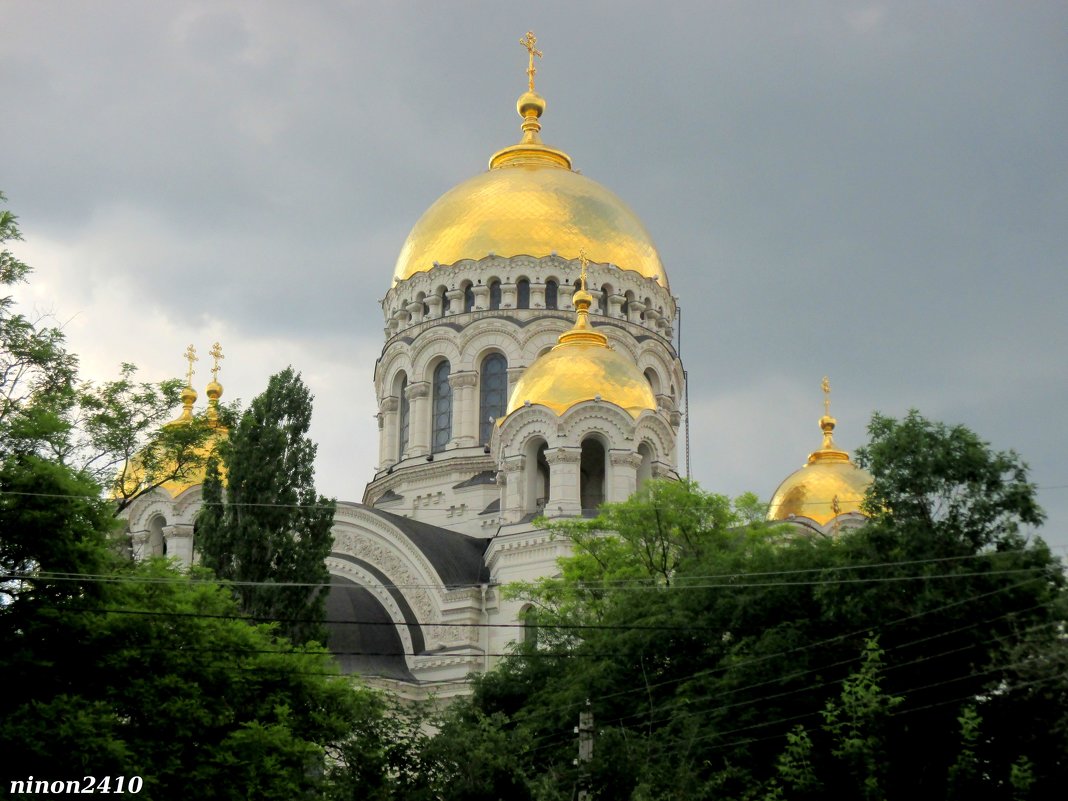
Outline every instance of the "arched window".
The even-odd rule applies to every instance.
[[[546,459],[547,445],[544,439],[539,438],[531,441],[527,446],[525,453],[526,492],[525,505],[527,513],[539,513],[543,511],[547,503],[550,489],[550,467]]]
[[[433,377],[432,432],[431,450],[435,453],[443,451],[451,439],[452,431],[452,390],[449,382],[450,370],[450,365],[448,361],[443,361],[435,368]]]
[[[550,280],[546,282],[545,289],[545,309],[558,309],[558,283],[554,280]]]
[[[648,443],[642,442],[638,447],[637,451],[641,458],[637,471],[636,480],[636,489],[641,489],[645,482],[652,478],[652,467],[653,457],[652,450]]]
[[[397,384],[399,400],[398,423],[398,440],[397,461],[403,460],[409,442],[410,426],[410,406],[407,391],[408,382],[406,376],[402,373]]]
[[[608,310],[608,299],[612,292],[612,288],[608,285],[602,285],[601,292],[598,302],[598,308],[601,314],[607,314]]]
[[[468,284],[464,289],[464,312],[470,312],[474,310],[475,299],[472,285]]]
[[[506,409],[508,389],[507,360],[501,353],[489,354],[483,361],[480,372],[480,410],[479,414],[480,428],[480,444],[485,444],[489,442],[493,427],[493,421],[503,416]]]
[[[496,310],[500,309],[501,303],[501,282],[495,280],[490,285],[490,291],[489,308],[492,310]]]
[[[581,447],[580,470],[580,500],[583,516],[595,516],[599,507],[605,501],[606,455],[605,449],[602,443],[594,437],[590,437],[582,441]]]
[[[530,309],[530,282],[526,279],[521,279],[517,284],[517,308],[522,309]]]
[[[538,631],[537,608],[530,604],[526,604],[520,611],[518,617],[523,626],[521,633],[522,641],[525,644],[536,647],[538,643]]]
[[[149,524],[149,534],[146,553],[144,555],[145,558],[156,556],[165,556],[167,552],[166,547],[166,540],[164,534],[164,529],[166,522],[162,516],[156,515],[151,520]]]
[[[629,314],[630,303],[633,298],[633,291],[628,291],[625,295],[624,300],[621,307],[621,312],[626,318]]]
[[[441,313],[443,317],[450,309],[451,302],[448,296],[447,289],[443,286],[440,291],[441,305]]]
[[[643,372],[655,396],[656,395],[660,394],[660,381],[657,374],[653,368],[648,368]]]

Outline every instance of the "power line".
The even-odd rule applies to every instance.
[[[1008,554],[1029,554],[1034,552],[1026,549],[1009,551],[996,551],[977,554],[917,560],[834,566],[781,571],[740,571],[728,573],[676,577],[673,584],[657,584],[655,578],[604,580],[577,583],[573,589],[587,591],[626,590],[662,590],[832,585],[837,584],[893,582],[916,580],[964,578],[1030,572],[1041,572],[1057,568],[1052,564],[1039,567],[952,573],[791,581],[753,582],[749,578],[756,578],[921,565],[980,558],[992,558]],[[326,582],[296,582],[250,581],[189,578],[181,576],[141,576],[116,573],[76,573],[52,571],[0,574],[0,580],[49,581],[94,581],[102,583],[186,584],[192,582],[215,583],[224,586],[252,586],[269,587],[346,588],[354,585]],[[447,584],[411,583],[404,584],[368,582],[355,585],[369,589],[424,589],[450,592],[465,589],[480,589],[484,586],[502,586],[489,582]],[[725,580],[712,584],[690,584],[686,582]]]

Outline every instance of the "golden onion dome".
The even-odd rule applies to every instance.
[[[823,434],[823,442],[820,449],[811,453],[806,464],[785,479],[773,495],[767,518],[772,521],[782,521],[794,517],[806,517],[823,526],[840,515],[852,512],[861,512],[861,504],[872,481],[871,475],[854,464],[847,453],[836,448],[833,441],[833,431],[837,421],[827,413],[819,420]],[[825,391],[829,391],[825,379]]]
[[[426,211],[411,230],[399,254],[394,271],[394,280],[405,280],[438,264],[448,265],[464,259],[478,260],[489,255],[545,257],[554,254],[571,261],[584,250],[592,260],[636,272],[668,289],[668,281],[656,247],[640,220],[622,200],[603,186],[571,169],[571,159],[566,153],[541,143],[539,119],[545,108],[545,100],[532,89],[520,96],[516,107],[523,120],[521,142],[498,152],[491,157],[488,171],[465,181],[443,195]]]
[[[657,409],[656,400],[648,381],[634,362],[610,347],[605,336],[589,325],[589,309],[593,298],[585,289],[585,256],[580,254],[583,260],[583,287],[573,297],[577,318],[574,327],[560,335],[557,345],[534,361],[523,373],[510,396],[505,417],[528,405],[542,405],[560,415],[579,403],[594,400],[615,404],[636,418],[645,410]]]
[[[217,452],[219,443],[227,438],[229,431],[218,416],[218,404],[223,392],[223,387],[217,380],[219,362],[223,357],[220,345],[216,341],[211,352],[214,358],[213,379],[206,387],[208,402],[204,422],[197,421],[192,410],[199,395],[189,382],[181,391],[182,411],[176,419],[164,424],[164,428],[186,425],[207,425],[210,429],[200,445],[192,450],[191,458],[199,463],[197,467],[186,471],[182,478],[164,482],[159,486],[175,498],[189,488],[203,484],[206,473],[206,461]],[[143,451],[133,456],[124,474],[117,476],[116,484],[123,484],[112,492],[113,497],[129,496],[136,492],[146,481],[145,463],[150,457]],[[193,362],[197,360],[194,348],[190,345],[185,355],[189,363],[187,381],[191,382],[193,373]],[[161,464],[157,474],[175,473],[173,456]],[[219,463],[220,475],[225,482],[225,467]]]

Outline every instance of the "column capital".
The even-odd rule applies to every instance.
[[[465,371],[450,374],[448,380],[451,387],[455,389],[459,388],[475,386],[478,381],[478,374],[474,371]]]
[[[628,451],[611,451],[609,454],[610,463],[615,466],[629,467],[635,469],[639,467],[642,461],[641,455],[637,453]]]
[[[430,389],[430,383],[425,381],[412,383],[405,388],[409,400],[426,397],[429,395]]]
[[[581,461],[581,450],[576,448],[568,448],[561,447],[553,449],[546,449],[546,460],[550,466],[559,464],[578,463]]]

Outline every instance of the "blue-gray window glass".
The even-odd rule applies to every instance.
[[[530,309],[530,285],[529,281],[525,279],[521,279],[517,285],[517,308],[522,309]]]
[[[450,365],[448,361],[443,361],[435,368],[433,383],[433,400],[432,452],[439,452],[444,450],[451,438],[452,422],[452,390],[449,383]]]
[[[548,309],[558,309],[558,285],[556,281],[551,280],[546,282],[545,291],[545,307]]]
[[[490,284],[490,303],[489,308],[493,310],[500,309],[501,303],[501,285],[499,281],[495,281]]]
[[[472,312],[474,308],[474,295],[472,286],[468,285],[464,290],[464,312]]]
[[[499,419],[504,415],[506,408],[508,387],[506,358],[500,354],[492,354],[483,359],[480,375],[480,443],[485,445],[489,442],[493,427],[493,420]]]
[[[408,383],[406,377],[402,377],[399,388],[398,444],[397,460],[404,459],[404,454],[409,441],[410,423],[410,407],[407,395],[407,389]]]

